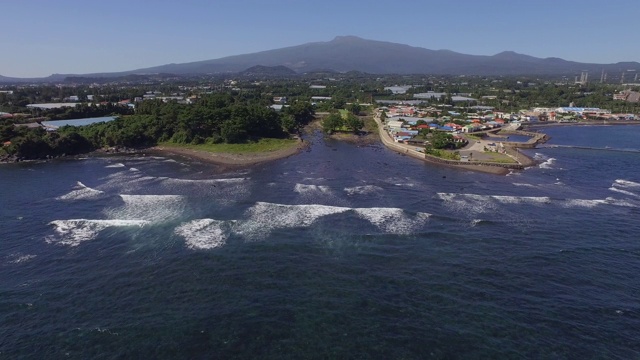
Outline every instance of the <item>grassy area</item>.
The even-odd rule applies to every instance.
[[[435,149],[433,149],[427,154],[437,157],[448,160],[460,160],[460,156],[459,153],[445,150]]]
[[[378,125],[376,121],[374,120],[372,116],[366,116],[364,120],[365,125],[364,130],[368,132],[377,132],[378,130]]]
[[[477,135],[474,135],[466,134],[463,136],[470,140],[476,140],[474,141],[482,140],[482,137]]]
[[[517,163],[515,160],[508,156],[503,154],[490,152],[486,152],[482,154],[486,157],[490,157],[490,159],[483,159],[482,161],[501,163]]]
[[[197,145],[187,144],[179,144],[166,142],[158,145],[165,147],[183,148],[216,153],[230,153],[235,154],[268,152],[280,150],[296,146],[299,142],[297,140],[289,139],[278,139],[264,138],[256,142],[252,142],[241,144],[201,144]]]

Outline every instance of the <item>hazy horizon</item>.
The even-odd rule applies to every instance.
[[[557,57],[571,61],[604,64],[640,60],[634,45],[637,41],[629,26],[637,20],[637,14],[630,11],[636,4],[630,0],[620,0],[613,4],[592,0],[583,0],[577,8],[574,2],[542,0],[534,3],[519,3],[503,0],[488,2],[462,0],[455,3],[427,2],[415,0],[381,4],[331,0],[309,4],[291,0],[269,3],[253,0],[242,0],[229,3],[210,3],[199,0],[191,0],[180,3],[161,1],[147,5],[117,0],[106,5],[70,0],[51,2],[44,0],[28,0],[18,3],[3,4],[3,13],[0,17],[9,35],[0,39],[0,48],[5,56],[0,57],[0,75],[11,77],[44,77],[54,74],[82,74],[126,71],[174,63],[194,62],[331,40],[337,36],[356,36],[366,39],[398,43],[435,50],[444,49],[471,55],[493,55],[507,50],[540,58]]]

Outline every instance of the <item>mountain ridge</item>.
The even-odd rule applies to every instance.
[[[256,66],[269,67],[284,67],[292,70],[299,74],[324,69],[340,72],[356,71],[374,74],[422,74],[445,75],[563,75],[576,74],[582,71],[598,72],[620,72],[632,68],[640,69],[640,62],[620,62],[612,64],[599,64],[570,61],[555,57],[541,58],[509,51],[504,51],[494,55],[470,55],[448,50],[434,50],[397,43],[365,39],[355,36],[337,36],[328,42],[313,42],[276,49],[185,63],[174,63],[127,71],[78,75],[54,74],[48,77],[27,79],[4,77],[0,75],[0,82],[15,81],[55,81],[66,76],[105,77],[116,77],[134,74],[149,74],[166,73],[180,75],[239,73]]]

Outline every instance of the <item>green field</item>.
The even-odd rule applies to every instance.
[[[252,142],[241,144],[201,144],[197,145],[187,144],[178,144],[166,142],[164,143],[160,143],[159,146],[170,148],[183,148],[216,153],[230,153],[235,154],[268,152],[280,150],[296,146],[299,142],[297,140],[289,139],[277,139],[265,138],[256,142]]]

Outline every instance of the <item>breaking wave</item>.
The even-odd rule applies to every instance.
[[[344,188],[344,191],[349,195],[364,195],[377,194],[383,191],[384,190],[380,187],[372,185],[368,185],[364,186],[359,186],[347,188]]]
[[[549,197],[530,197],[512,196],[490,195],[463,194],[449,193],[438,193],[438,197],[452,210],[477,214],[498,210],[498,205],[503,204],[524,204],[537,206],[541,206],[549,204],[559,206],[565,208],[592,208],[599,205],[609,205],[627,207],[636,207],[635,203],[625,200],[615,199],[609,197],[605,199],[553,199]]]
[[[322,217],[353,211],[361,218],[368,221],[382,231],[386,233],[397,234],[408,234],[425,225],[431,215],[426,213],[418,213],[412,216],[398,208],[354,208],[320,205],[316,204],[306,205],[285,205],[262,202],[258,202],[246,212],[248,220],[236,222],[234,229],[236,233],[247,238],[262,238],[274,230],[284,228],[308,227]]]
[[[91,188],[86,186],[82,182],[78,181],[76,186],[74,190],[67,194],[57,197],[56,196],[56,200],[90,200],[97,199],[103,197],[105,193],[102,191]]]
[[[628,188],[640,188],[640,183],[635,182],[627,180],[619,179],[615,180],[613,187],[614,186],[618,186]]]
[[[360,217],[370,222],[384,232],[394,234],[410,234],[427,223],[431,214],[425,213],[417,213],[415,216],[411,217],[403,210],[398,208],[358,208],[353,209]]]
[[[541,168],[546,169],[552,169],[554,164],[555,164],[556,159],[554,158],[549,158],[538,166]]]
[[[48,224],[54,227],[55,235],[49,236],[45,239],[46,243],[70,246],[74,247],[79,245],[83,242],[92,240],[102,231],[111,227],[143,227],[149,223],[143,220],[97,220],[75,219],[69,220],[54,220]]]
[[[36,257],[37,257],[37,255],[27,254],[15,253],[8,256],[8,263],[13,264],[18,264],[26,262]]]
[[[124,205],[119,207],[108,209],[105,212],[110,218],[128,220],[143,220],[151,222],[159,222],[173,219],[181,215],[186,204],[185,197],[178,195],[120,195]]]
[[[302,195],[317,194],[331,194],[331,190],[328,186],[314,185],[296,184],[294,190],[296,192]]]
[[[248,220],[240,224],[237,229],[238,233],[247,237],[263,237],[273,230],[280,228],[307,227],[314,223],[318,219],[325,216],[341,213],[348,211],[351,208],[321,205],[285,205],[262,202],[258,202],[246,212]]]
[[[122,168],[126,166],[122,163],[115,163],[117,164],[113,164],[105,166],[105,168]]]
[[[229,231],[227,223],[218,220],[210,219],[198,219],[183,223],[174,230],[175,234],[184,238],[187,247],[194,250],[201,249],[211,249],[223,246],[226,242],[229,235]]]

